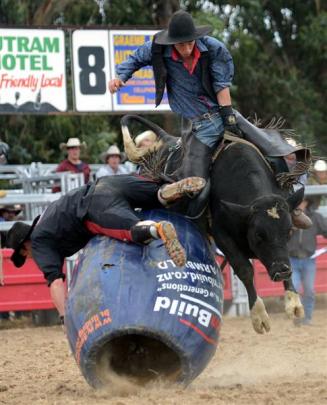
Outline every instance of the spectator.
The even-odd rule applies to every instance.
[[[327,164],[325,160],[317,160],[314,165],[313,171],[311,176],[309,177],[308,182],[309,185],[326,185],[327,183]],[[324,202],[325,204],[326,198],[319,195],[314,195],[316,196],[311,196],[309,197],[309,201],[312,206],[317,209],[321,204],[323,200],[323,204]]]
[[[106,176],[126,174],[129,172],[121,163],[122,157],[121,153],[119,149],[116,145],[112,145],[106,152],[102,154],[102,158],[105,164],[105,165],[98,170],[96,174],[96,179]]]
[[[0,222],[11,221],[15,221],[17,216],[19,215],[22,210],[21,206],[19,205],[0,205]],[[2,319],[3,320],[9,320],[13,317],[13,313],[5,312],[0,312],[0,323]],[[1,230],[0,235],[1,247],[5,245],[6,237],[6,233],[8,233],[4,231],[2,232]],[[1,276],[0,278],[0,288],[1,286]],[[21,312],[18,313],[19,317],[21,313]]]
[[[10,221],[14,221],[16,220],[18,215],[21,213],[22,209],[22,207],[18,204],[14,205],[1,205],[0,208],[0,222]]]
[[[313,226],[305,230],[301,229],[296,229],[292,235],[288,245],[290,258],[292,269],[292,279],[295,289],[299,292],[303,287],[302,302],[304,307],[305,319],[297,321],[297,324],[311,325],[312,317],[314,308],[315,298],[314,284],[315,284],[316,265],[315,258],[312,257],[316,250],[316,235],[322,235],[327,238],[327,221],[322,215],[317,212],[315,208],[309,200],[305,199],[301,204],[301,207],[313,222]]]
[[[327,164],[325,160],[317,160],[314,165],[312,177],[311,175],[309,179],[309,184],[327,184]]]
[[[60,149],[67,152],[67,158],[60,163],[57,168],[55,172],[66,172],[68,171],[72,173],[84,173],[84,180],[86,184],[89,180],[90,176],[90,168],[88,164],[84,162],[80,159],[81,149],[86,147],[85,141],[81,143],[78,138],[69,138],[67,143],[60,143]],[[56,187],[55,191],[60,191],[60,187]]]

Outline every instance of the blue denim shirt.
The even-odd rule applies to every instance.
[[[198,63],[192,75],[184,66],[182,60],[174,61],[171,57],[173,46],[166,46],[163,57],[164,56],[167,69],[167,90],[169,103],[172,111],[185,117],[190,119],[208,112],[208,110],[218,108],[218,102],[211,99],[203,87],[201,77],[200,64]],[[195,41],[196,45],[200,52],[208,51],[210,61],[209,65],[213,88],[216,93],[227,87],[230,87],[234,72],[234,67],[231,55],[223,43],[212,37],[205,36]],[[143,67],[151,64],[152,55],[151,51],[152,41],[149,41],[140,47],[122,63],[116,67],[116,72],[119,78],[125,82],[131,77],[133,73]]]

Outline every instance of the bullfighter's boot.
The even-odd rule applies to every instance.
[[[149,243],[153,239],[161,239],[163,242],[168,254],[173,261],[176,266],[184,266],[186,262],[186,253],[184,249],[178,239],[177,233],[173,224],[167,221],[153,222],[155,221],[141,221],[135,225],[131,229],[131,234],[133,242],[138,243]]]
[[[162,221],[155,224],[158,235],[163,242],[167,251],[169,255],[177,266],[184,266],[186,262],[186,254],[184,249],[180,243],[178,239],[176,231],[174,227],[170,222],[166,221]]]
[[[158,192],[158,198],[161,203],[165,205],[180,198],[184,195],[191,195],[197,193],[203,189],[206,184],[205,178],[197,177],[189,177],[176,182],[170,184],[166,184],[162,186]]]

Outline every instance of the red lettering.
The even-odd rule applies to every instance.
[[[96,330],[103,326],[112,322],[112,320],[109,309],[105,309],[107,310],[102,311],[98,314],[93,315],[90,319],[85,322],[83,326],[79,329],[77,338],[75,346],[75,354],[76,360],[79,365],[80,361],[80,354],[83,347],[89,336]]]
[[[215,329],[219,330],[220,326],[220,322],[219,318],[214,315],[212,315],[210,322],[210,326]]]

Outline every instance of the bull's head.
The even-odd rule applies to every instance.
[[[257,199],[249,206],[245,206],[222,201],[221,204],[224,210],[228,210],[230,215],[237,216],[239,223],[246,227],[247,243],[253,253],[265,266],[268,271],[270,278],[274,281],[288,280],[291,276],[291,270],[288,252],[287,244],[290,237],[292,228],[291,213],[300,203],[303,199],[304,194],[304,190],[300,189],[286,199],[276,195],[265,196]]]

